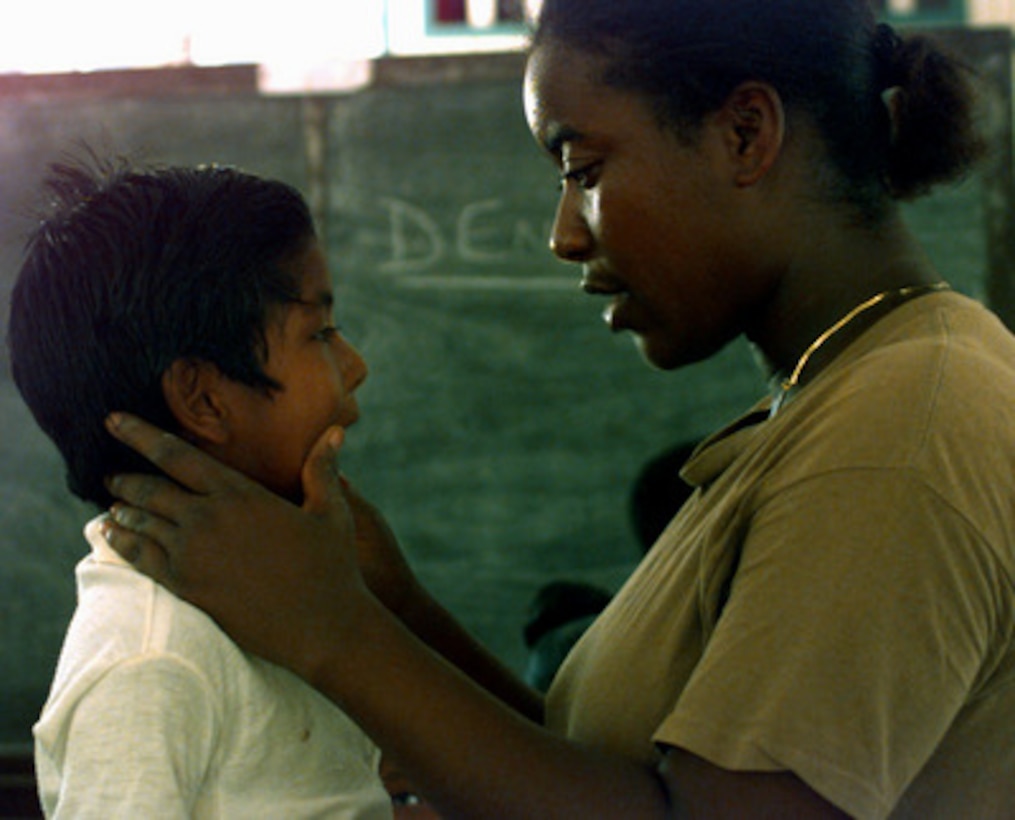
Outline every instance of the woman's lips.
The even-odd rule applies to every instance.
[[[618,332],[631,329],[631,325],[624,307],[628,304],[628,294],[624,292],[616,295],[614,299],[607,305],[602,314],[602,318],[610,328],[612,332]]]
[[[587,268],[583,273],[581,284],[582,289],[587,293],[591,295],[612,295],[624,292],[626,289],[622,282],[618,279],[608,274],[601,273]]]

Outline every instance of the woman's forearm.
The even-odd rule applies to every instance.
[[[499,659],[468,632],[443,605],[420,587],[420,591],[399,614],[405,624],[420,640],[483,688],[535,723],[543,724],[543,695],[523,681]]]
[[[314,667],[302,670],[309,681],[350,715],[394,759],[409,778],[445,816],[485,818],[624,817],[666,817],[667,794],[654,770],[627,760],[600,755],[547,732],[513,702],[513,695],[492,689],[496,697],[450,662],[460,649],[461,635],[453,634],[446,660],[427,645],[426,633],[440,628],[439,620],[417,637],[367,592],[353,607],[346,607],[344,631],[349,637],[317,652]],[[478,679],[490,672],[481,659]],[[470,662],[476,659],[466,640],[466,654]]]

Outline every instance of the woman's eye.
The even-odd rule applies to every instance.
[[[585,189],[589,189],[593,187],[597,184],[598,180],[599,163],[591,163],[562,172],[560,179],[560,184],[562,188],[569,182],[573,182]]]

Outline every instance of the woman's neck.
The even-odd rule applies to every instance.
[[[841,223],[822,226],[819,219],[812,219],[808,226],[799,226],[800,238],[778,286],[760,320],[747,334],[759,351],[770,375],[785,380],[791,375],[803,356],[807,353],[806,371],[797,375],[800,384],[810,380],[855,338],[898,304],[897,293],[903,298],[913,293],[902,289],[938,282],[940,277],[897,213],[876,227],[842,227]],[[825,335],[818,348],[811,347]]]

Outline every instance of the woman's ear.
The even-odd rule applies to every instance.
[[[222,444],[227,438],[227,407],[221,387],[226,378],[215,364],[202,360],[181,358],[174,361],[162,376],[161,385],[164,398],[170,410],[180,425],[186,437],[198,444]]]
[[[785,113],[781,97],[773,87],[764,83],[751,81],[739,85],[729,96],[718,114],[720,126],[722,127],[727,151],[738,187],[749,187],[765,177],[780,155],[785,137]]]

